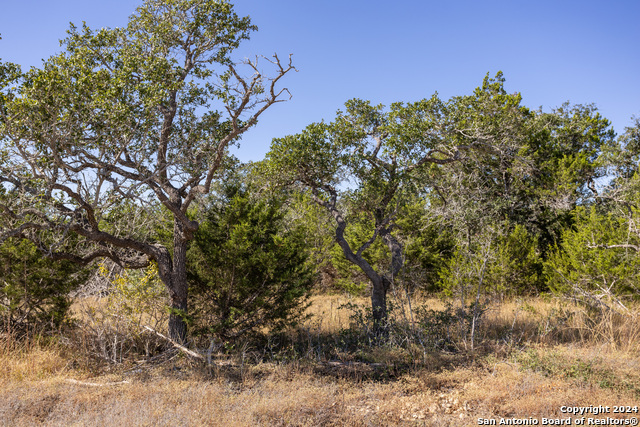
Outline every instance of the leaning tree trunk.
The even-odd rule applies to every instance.
[[[372,302],[372,312],[376,334],[380,331],[382,326],[386,323],[387,313],[386,296],[390,284],[389,280],[374,269],[361,254],[361,250],[354,254],[344,236],[344,230],[347,224],[342,221],[341,216],[337,216],[338,222],[338,226],[336,230],[336,241],[341,248],[346,259],[361,269],[372,283],[371,304]]]
[[[346,259],[361,269],[372,283],[371,303],[375,335],[385,334],[385,327],[388,314],[386,301],[387,293],[395,277],[403,266],[402,246],[391,234],[392,226],[383,226],[388,222],[380,213],[376,214],[376,224],[377,230],[373,237],[354,253],[344,235],[347,224],[342,214],[336,206],[337,200],[337,192],[332,187],[326,187],[331,196],[328,202],[319,197],[317,189],[312,188],[313,199],[317,204],[326,208],[334,218],[336,222],[335,240],[341,248]],[[387,245],[391,253],[391,279],[377,272],[367,261],[362,254],[375,240],[376,236],[380,236]]]

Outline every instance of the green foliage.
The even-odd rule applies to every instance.
[[[637,197],[640,187],[640,176],[639,172],[640,158],[640,118],[635,117],[633,126],[626,128],[624,133],[619,136],[615,144],[608,147],[603,156],[602,162],[608,167],[609,173],[614,176],[613,182],[607,194],[602,195],[604,200],[614,204],[623,204],[629,201],[633,201],[637,202]]]
[[[309,255],[309,261],[313,267],[315,277],[326,290],[333,287],[335,283],[333,260],[331,252],[335,244],[334,237],[335,233],[331,223],[331,220],[321,207],[314,203],[308,192],[294,190],[288,194],[285,206],[286,215],[284,220],[290,227],[299,229],[304,234],[305,248]]]
[[[345,291],[354,296],[361,295],[370,287],[370,281],[362,271],[352,263],[345,259],[342,249],[337,245],[333,245],[330,250],[330,262],[336,270],[338,274],[338,278],[336,282],[337,287]],[[351,247],[359,248],[371,237],[374,227],[371,220],[364,214],[354,214],[349,216],[350,226],[345,234],[345,238]],[[389,252],[386,246],[377,238],[363,253],[364,259],[378,271],[383,271],[388,270],[389,262]]]
[[[606,171],[599,155],[612,144],[614,135],[608,121],[599,115],[595,107],[566,104],[546,114],[521,105],[521,94],[506,92],[502,72],[493,77],[486,76],[474,93],[442,101],[436,95],[413,103],[395,103],[387,108],[359,99],[348,100],[333,122],[312,124],[298,134],[274,140],[266,161],[266,171],[277,183],[302,186],[310,190],[314,201],[327,209],[336,222],[336,240],[340,246],[332,249],[332,263],[339,272],[342,286],[356,293],[364,289],[366,278],[376,283],[376,275],[399,284],[403,276],[412,287],[416,281],[429,290],[437,287],[438,275],[456,246],[463,249],[442,276],[451,278],[454,270],[466,277],[473,271],[477,281],[482,270],[484,291],[492,295],[535,293],[545,290],[541,264],[551,245],[559,241],[561,231],[572,223],[571,209],[593,198],[593,183]],[[484,267],[472,266],[478,259]]]
[[[280,327],[293,321],[302,313],[304,302],[313,283],[312,271],[302,234],[298,228],[289,228],[284,220],[283,201],[273,197],[261,198],[239,183],[229,182],[206,209],[204,219],[188,253],[188,268],[194,320],[194,334],[212,334],[226,340],[262,327]]]
[[[640,159],[640,118],[636,117],[634,119],[634,126],[628,127],[626,128],[624,133],[620,136],[617,147],[618,151],[617,155],[612,161],[618,170],[618,175],[624,178],[630,178],[638,172],[638,166]]]
[[[405,287],[411,291],[418,289],[432,291],[438,290],[439,273],[453,253],[455,242],[451,233],[447,228],[433,222],[427,216],[427,210],[424,199],[415,199],[411,201],[405,201],[396,219],[397,228],[394,233],[404,246],[403,257],[404,265],[395,278],[395,285]],[[335,244],[330,251],[332,264],[339,274],[337,286],[353,295],[360,295],[369,287],[370,283],[366,276],[355,266],[346,260],[340,248]],[[345,236],[351,247],[360,247],[373,235],[374,223],[363,213],[349,216],[350,226]],[[390,255],[388,248],[378,239],[363,252],[363,256],[377,271],[388,271]]]
[[[565,230],[562,236],[563,240],[562,246],[555,249],[545,264],[545,272],[549,280],[549,286],[554,292],[575,297],[593,306],[599,306],[613,296],[617,298],[640,298],[640,257],[638,253],[640,238],[632,229],[639,218],[637,209],[631,207],[633,214],[631,219],[612,213],[599,213],[596,207],[587,208],[579,207],[575,213],[575,228]]]
[[[450,350],[453,345],[453,338],[464,334],[459,329],[469,329],[467,324],[470,319],[461,318],[460,313],[456,314],[452,304],[448,302],[443,310],[437,310],[429,309],[425,306],[419,306],[416,310],[416,319],[418,324],[424,335],[425,344],[429,347],[441,349]]]
[[[549,113],[538,112],[531,126],[531,133],[524,152],[531,160],[535,168],[532,175],[528,178],[526,192],[529,196],[528,210],[524,211],[520,223],[526,226],[528,230],[538,235],[539,249],[544,257],[550,248],[559,243],[562,230],[571,226],[572,218],[570,212],[575,207],[592,201],[595,195],[594,182],[606,174],[602,154],[614,144],[614,133],[609,121],[601,116],[593,105],[573,105],[565,104]]]
[[[537,242],[534,236],[527,232],[524,226],[517,225],[509,232],[502,231],[484,236],[476,235],[472,246],[459,246],[444,268],[440,272],[441,286],[445,294],[460,296],[465,303],[479,292],[493,298],[508,295],[518,295],[537,294],[544,286],[542,271],[542,260],[537,252]]]
[[[491,253],[479,253],[471,252],[468,248],[458,247],[447,263],[440,272],[440,281],[439,285],[447,297],[458,297],[463,308],[470,299],[479,293],[484,296],[486,284],[484,280],[487,270],[486,265]]]
[[[401,283],[409,289],[420,289],[430,291],[437,291],[440,278],[440,270],[444,267],[455,250],[455,240],[451,228],[435,222],[429,214],[425,199],[417,199],[405,205],[397,221],[399,232],[405,247],[404,253],[405,263],[399,278]]]
[[[453,255],[440,271],[440,285],[445,295],[454,298],[458,320],[458,331],[465,344],[469,343],[472,350],[485,312],[493,305],[507,295],[517,295],[537,293],[542,286],[541,268],[543,263],[537,253],[536,240],[521,226],[517,226],[508,233],[506,225],[502,228],[494,225],[472,236],[466,242],[459,242]]]
[[[508,295],[529,295],[536,294],[544,290],[545,284],[542,272],[543,267],[542,260],[538,252],[538,243],[536,237],[529,233],[524,226],[517,224],[512,231],[498,240],[494,259],[489,266],[488,279],[490,288]]]
[[[531,110],[521,105],[521,95],[507,93],[504,87],[504,79],[499,72],[493,80],[487,76],[473,95],[452,98],[446,105],[446,114],[456,130],[452,137],[474,150],[466,150],[464,161],[427,172],[435,178],[437,191],[430,193],[431,202],[462,236],[472,235],[486,228],[487,224],[498,224],[508,221],[509,230],[517,224],[524,226],[528,232],[537,236],[538,252],[544,257],[549,246],[557,242],[563,228],[570,225],[570,211],[576,206],[593,199],[593,181],[606,174],[600,156],[605,149],[612,145],[614,134],[609,122],[600,115],[593,105],[565,105],[548,113]]]
[[[108,315],[113,316],[121,320],[125,321],[133,334],[141,333],[146,325],[153,328],[164,327],[167,320],[168,304],[165,288],[158,276],[156,264],[152,264],[144,270],[125,270],[122,274],[118,275],[111,280],[112,284],[106,299],[106,311]],[[100,273],[106,277],[108,273],[103,263],[100,267]]]
[[[69,320],[69,309],[71,302],[68,294],[78,287],[87,277],[87,271],[76,264],[69,261],[54,261],[47,258],[30,242],[22,240],[8,239],[0,247],[0,318],[4,319],[3,326],[22,330],[44,328],[57,328]]]

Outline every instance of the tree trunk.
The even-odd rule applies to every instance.
[[[156,258],[158,265],[158,273],[161,280],[167,289],[171,300],[171,311],[169,316],[168,329],[168,334],[170,338],[178,343],[183,344],[186,342],[187,334],[187,326],[184,317],[187,313],[188,288],[186,278],[186,241],[174,245],[174,258],[172,260],[166,247]]]
[[[183,316],[187,314],[187,300],[186,283],[184,287],[184,292],[180,294],[177,293],[171,296],[171,310],[168,325],[168,332],[170,338],[180,344],[184,344],[186,342],[187,334],[187,325]]]
[[[189,236],[185,231],[185,227],[180,221],[176,219],[174,225],[173,259],[166,248],[162,247],[158,247],[158,251],[155,256],[155,259],[158,264],[158,272],[160,278],[168,290],[171,302],[171,311],[169,316],[168,329],[168,334],[170,338],[178,343],[183,344],[186,342],[187,334],[187,325],[185,318],[188,312],[188,289],[186,269],[186,255]]]
[[[374,323],[374,327],[377,329],[386,322],[387,315],[386,295],[390,284],[389,280],[385,276],[378,273],[363,257],[358,254],[354,254],[343,235],[342,230],[338,227],[337,241],[343,250],[346,259],[361,269],[372,283],[372,291],[371,295],[372,311]]]
[[[387,307],[386,298],[390,283],[388,279],[381,275],[375,275],[378,277],[370,277],[372,284],[371,302],[372,306],[372,312],[375,330],[378,331],[383,327],[386,322],[387,316]]]
[[[377,277],[369,276],[372,283],[372,294],[371,298],[372,302],[373,318],[376,328],[381,329],[385,324],[388,317],[386,299],[387,293],[395,277],[400,271],[404,263],[404,259],[402,253],[402,246],[391,233],[389,228],[381,227],[379,231],[380,236],[387,245],[391,255],[391,279],[385,275],[375,273]],[[377,332],[385,332],[381,330]]]
[[[314,191],[314,199],[320,206],[324,206],[331,213],[335,220],[337,225],[335,235],[335,240],[341,248],[346,259],[361,269],[372,283],[371,303],[375,334],[378,335],[383,332],[382,327],[386,324],[387,312],[386,296],[391,283],[389,279],[383,275],[379,274],[366,260],[361,254],[373,241],[373,239],[366,243],[355,253],[353,251],[344,236],[344,234],[347,224],[341,213],[336,207],[337,193],[333,189],[330,201],[323,201]],[[402,249],[400,245],[390,233],[389,228],[382,228],[381,233],[382,237],[388,245],[392,254],[392,279],[402,266]]]
[[[172,264],[171,281],[172,289],[170,290],[171,300],[171,311],[169,321],[169,337],[181,344],[185,342],[187,337],[187,326],[185,318],[188,312],[188,289],[186,269],[186,256],[188,240],[189,240],[184,224],[175,218],[174,223],[173,261]]]

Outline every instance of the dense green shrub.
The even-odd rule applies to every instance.
[[[590,208],[578,207],[575,212],[576,224],[575,229],[566,229],[562,235],[563,243],[561,247],[557,247],[545,264],[545,272],[548,277],[550,288],[557,293],[574,297],[591,305],[600,306],[612,297],[619,298],[640,298],[640,257],[637,250],[640,244],[638,236],[634,231],[634,222],[638,219],[636,208],[629,208],[633,215],[629,217],[608,213],[599,213],[595,207]]]
[[[43,256],[33,243],[25,240],[8,239],[0,247],[0,315],[2,319],[1,327],[22,331],[46,328],[56,328],[68,320],[68,310],[71,303],[69,293],[80,285],[87,277],[86,270],[69,261],[53,261]]]
[[[262,197],[251,193],[243,184],[229,183],[222,190],[218,199],[211,202],[188,253],[188,267],[193,318],[192,333],[217,336],[223,339],[229,339],[262,327],[280,327],[294,321],[303,311],[305,300],[313,283],[312,271],[302,232],[285,221],[283,201],[275,197]]]
[[[516,295],[533,295],[545,290],[546,285],[543,274],[543,262],[538,250],[538,240],[521,225],[516,225],[511,232],[499,239],[496,248],[495,261],[491,263],[489,270],[489,280],[492,284],[493,289],[505,295],[511,296]]]
[[[446,294],[459,296],[464,301],[475,296],[478,292],[491,298],[500,298],[507,296],[536,294],[544,289],[545,284],[542,272],[543,267],[542,260],[537,251],[537,240],[520,225],[516,225],[509,233],[499,232],[490,233],[484,236],[475,236],[478,244],[470,246],[460,245],[452,257],[440,271],[440,286]]]

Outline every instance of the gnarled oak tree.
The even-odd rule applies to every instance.
[[[16,237],[32,240],[48,257],[86,263],[103,256],[134,269],[157,261],[159,276],[168,289],[173,307],[168,330],[173,340],[184,341],[187,327],[181,315],[187,311],[186,250],[199,224],[186,214],[194,199],[208,191],[226,157],[228,145],[236,143],[266,109],[280,101],[287,90],[276,88],[280,79],[293,69],[290,58],[283,64],[277,56],[265,60],[276,68],[274,77],[264,77],[257,61],[234,62],[229,55],[256,29],[247,17],[237,17],[228,1],[202,0],[145,0],[123,28],[94,30],[71,27],[62,53],[44,61],[43,65],[21,74],[4,64],[0,92],[1,183],[0,213],[3,217],[1,238]],[[173,246],[168,248],[154,240],[145,207],[156,207],[160,202],[173,216]],[[73,250],[65,250],[64,238],[72,233],[83,238]],[[253,75],[243,77],[246,69]]]
[[[300,185],[309,190],[315,202],[326,209],[335,221],[335,239],[346,259],[362,270],[372,284],[371,297],[373,317],[377,329],[382,326],[387,315],[386,295],[395,277],[404,265],[403,245],[396,232],[398,215],[404,203],[411,199],[410,195],[424,193],[426,186],[422,182],[424,168],[454,162],[464,157],[465,148],[452,143],[451,136],[453,129],[443,113],[445,106],[435,95],[431,98],[409,104],[394,103],[387,112],[382,106],[373,106],[369,102],[356,99],[346,102],[346,112],[339,112],[334,122],[310,124],[302,133],[274,140],[265,164],[272,175],[285,185]],[[390,253],[389,272],[376,270],[366,256],[366,252],[380,238]],[[347,236],[357,215],[362,222],[362,215],[368,217],[371,227],[369,238],[357,247],[352,247]]]
[[[561,150],[570,145],[577,154],[568,186],[572,196],[594,175],[593,159],[598,147],[607,136],[606,123],[588,109],[573,109],[575,119],[556,114],[542,115],[520,106],[520,94],[508,95],[504,89],[502,72],[492,78],[486,77],[472,95],[452,98],[444,103],[436,96],[413,103],[393,103],[388,110],[357,99],[346,102],[346,112],[340,112],[332,123],[313,123],[298,134],[274,140],[265,164],[275,178],[284,184],[301,186],[310,191],[315,202],[326,209],[335,221],[335,239],[347,260],[361,269],[372,283],[371,300],[374,320],[379,324],[386,318],[386,293],[404,264],[403,240],[398,228],[403,205],[417,197],[427,199],[427,208],[464,223],[470,240],[489,219],[518,219],[529,214],[531,200],[537,198],[531,187],[544,179],[554,164],[537,161],[543,147],[562,159],[570,158]],[[382,241],[389,250],[389,271],[374,268],[366,253],[376,241]],[[369,238],[354,245],[354,224],[367,216],[370,226]]]

